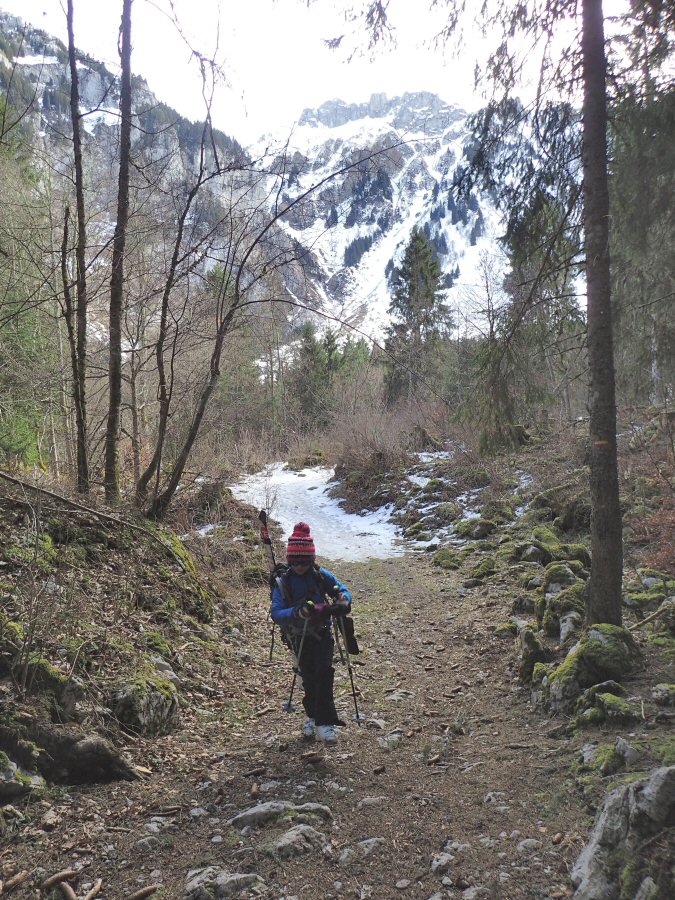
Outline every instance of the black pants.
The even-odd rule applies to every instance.
[[[299,660],[301,677],[304,691],[303,704],[307,717],[315,720],[316,725],[340,725],[345,724],[338,718],[333,695],[334,674],[333,661],[333,652],[334,644],[332,634],[329,627],[324,627],[315,633],[307,633],[302,648],[302,652]],[[292,639],[294,651],[297,657],[300,651],[301,637],[294,635]]]

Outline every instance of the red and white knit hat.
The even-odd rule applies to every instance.
[[[287,547],[287,560],[289,564],[306,562],[313,563],[316,553],[314,543],[310,533],[310,526],[303,522],[299,522],[294,527],[293,534],[289,537]]]

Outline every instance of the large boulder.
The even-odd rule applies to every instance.
[[[646,779],[621,786],[609,795],[597,817],[590,840],[579,857],[572,871],[572,881],[576,888],[575,900],[615,900],[615,898],[662,897],[670,896],[668,882],[672,873],[667,870],[649,872],[649,854],[645,850],[654,836],[675,823],[675,766],[655,769]],[[650,881],[654,886],[656,892],[646,893],[645,884],[651,889]],[[658,884],[654,879],[663,879],[663,884]]]
[[[28,721],[23,724],[12,723],[0,725],[0,749],[32,778],[31,772],[37,772],[49,782],[70,784],[103,783],[118,780],[135,780],[138,776],[128,759],[101,736],[95,733],[86,734],[76,729],[63,726]]]

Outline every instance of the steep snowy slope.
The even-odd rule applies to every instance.
[[[386,324],[390,297],[388,279],[393,264],[399,261],[413,226],[423,228],[435,247],[447,280],[449,305],[460,310],[467,304],[467,293],[479,282],[478,267],[481,250],[493,245],[497,219],[489,200],[474,195],[458,203],[451,191],[452,179],[469,138],[464,111],[445,103],[433,94],[418,93],[390,99],[381,94],[373,95],[368,103],[349,105],[336,100],[304,113],[298,126],[282,149],[274,152],[274,171],[285,173],[284,201],[289,202],[311,190],[308,196],[281,219],[285,231],[313,256],[313,277],[323,295],[323,311],[379,337]],[[270,138],[265,138],[251,151],[255,157],[269,154]]]

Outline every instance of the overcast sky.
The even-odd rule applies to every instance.
[[[437,30],[426,0],[391,0],[392,21],[397,22],[397,47],[389,51],[382,47],[375,54],[351,54],[355,41],[348,33],[340,49],[331,52],[323,42],[355,27],[345,22],[345,12],[354,5],[353,0],[311,3],[291,0],[174,0],[178,18],[191,45],[205,55],[217,54],[229,86],[219,88],[215,109],[216,125],[245,143],[268,131],[290,130],[303,109],[336,98],[351,102],[367,100],[371,93],[383,92],[393,97],[406,91],[429,90],[468,109],[479,105],[472,88],[473,64],[466,54],[460,63],[424,44]],[[203,108],[197,67],[168,17],[169,0],[133,0],[133,66],[159,98],[191,118],[201,118]],[[117,38],[122,0],[74,0],[76,45],[111,66],[117,65]],[[0,7],[66,41],[65,16],[60,0],[0,0]]]
[[[482,105],[473,88],[474,62],[482,44],[475,30],[466,34],[459,60],[429,44],[444,22],[443,5],[430,12],[431,0],[389,0],[390,20],[396,24],[396,45],[390,50],[380,44],[374,54],[354,52],[355,46],[364,39],[362,27],[345,21],[347,11],[360,5],[358,0],[172,0],[134,0],[132,32],[134,72],[145,77],[157,97],[191,119],[202,119],[204,107],[198,68],[169,14],[172,4],[188,44],[201,53],[218,58],[226,83],[219,87],[214,105],[214,124],[245,144],[270,131],[282,137],[290,131],[303,109],[337,98],[350,102],[366,101],[372,93],[383,92],[392,97],[407,91],[428,90],[470,111]],[[75,0],[75,34],[78,47],[113,68],[118,65],[117,40],[122,0]],[[65,0],[0,0],[0,7],[57,36],[66,42]],[[339,50],[329,50],[323,41],[346,33]],[[626,0],[604,0],[608,12]]]

